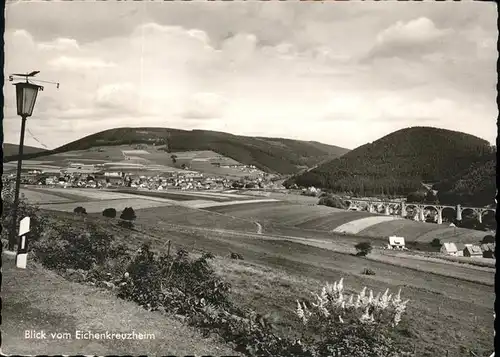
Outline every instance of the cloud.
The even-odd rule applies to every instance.
[[[365,59],[370,59],[388,57],[395,57],[414,58],[436,50],[446,36],[454,33],[449,29],[441,29],[437,28],[433,21],[425,17],[421,17],[405,23],[400,21],[389,27],[379,32],[373,46],[369,51]]]
[[[38,44],[38,48],[42,50],[53,51],[64,51],[79,50],[80,48],[79,44],[78,43],[75,39],[65,38],[57,38],[56,40],[48,42],[43,42]]]
[[[49,64],[51,66],[56,70],[87,70],[105,68],[109,68],[114,66],[114,64],[109,62],[104,61],[98,58],[72,57],[62,56],[57,58],[50,61]]]
[[[112,109],[119,111],[132,113],[137,110],[138,93],[135,87],[132,83],[112,83],[114,84],[109,84],[99,87],[95,96],[95,103],[99,108]]]
[[[181,112],[180,117],[188,119],[210,119],[219,118],[223,116],[224,108],[226,104],[224,98],[217,94],[213,93],[196,93],[187,101],[185,109]]]

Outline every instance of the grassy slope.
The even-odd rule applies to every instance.
[[[172,317],[146,311],[135,304],[118,299],[110,292],[100,289],[67,281],[53,272],[49,271],[30,261],[26,270],[15,269],[13,258],[8,258],[4,255],[2,270],[2,352],[7,354],[28,355],[42,354],[49,355],[76,355],[80,354],[107,355],[229,355],[236,355],[232,350],[223,344],[205,338]],[[39,340],[25,339],[23,335],[26,329],[43,330],[53,332],[70,332],[74,335],[76,330],[89,330],[95,332],[138,332],[155,334],[155,340]]]
[[[227,206],[206,208],[210,211],[223,213],[242,218],[254,220],[264,225],[264,231],[271,232],[283,232],[287,229],[299,228],[305,231],[296,230],[295,234],[305,235],[308,230],[312,236],[331,231],[343,224],[375,215],[367,212],[353,212],[322,206],[309,206],[284,202],[271,202],[262,204],[249,203]],[[482,239],[486,232],[459,228],[454,229],[441,225],[429,223],[416,222],[409,220],[394,220],[375,224],[359,232],[358,237],[384,238],[384,243],[389,235],[403,236],[408,241],[429,242],[436,238],[446,241],[474,243]],[[286,227],[272,227],[277,225]]]
[[[171,240],[173,250],[183,247],[191,251],[210,251],[222,257],[227,257],[231,251],[241,253],[246,261],[236,262],[218,258],[215,265],[233,285],[236,302],[244,306],[250,306],[262,313],[271,313],[276,316],[278,328],[284,332],[298,322],[292,314],[295,298],[308,299],[310,290],[317,290],[322,282],[336,280],[345,276],[347,286],[357,290],[364,286],[379,291],[389,288],[393,291],[403,287],[403,296],[411,299],[407,318],[411,323],[407,330],[410,337],[399,336],[401,340],[411,344],[416,343],[420,356],[443,356],[448,349],[453,356],[460,356],[459,345],[468,346],[483,355],[492,350],[492,336],[491,332],[494,292],[493,287],[451,277],[422,271],[412,262],[413,267],[398,266],[388,262],[359,258],[329,250],[286,241],[267,240],[264,236],[233,234],[229,232],[188,229],[181,230],[168,224],[152,224],[146,220],[143,225],[139,215],[136,231],[123,235],[115,222],[98,217],[87,217],[99,221],[112,232],[118,233],[123,241],[134,247],[148,239],[157,250],[165,250],[167,240]],[[476,277],[480,280],[493,280],[491,272],[481,271],[456,264],[433,262],[432,269],[442,270],[442,274],[468,276],[471,281]],[[81,224],[81,218],[68,214],[56,213],[57,216],[72,220],[76,224]],[[376,276],[366,276],[359,274],[365,267],[376,271]],[[401,265],[408,264],[405,259],[401,258]],[[426,262],[420,262],[420,267],[426,267]]]
[[[143,142],[148,143],[167,140],[171,151],[211,150],[245,164],[252,164],[265,171],[276,172],[285,174],[297,172],[299,166],[312,166],[324,159],[333,155],[340,156],[348,151],[347,149],[317,143],[277,138],[260,138],[240,136],[219,132],[198,130],[188,131],[164,128],[119,128],[104,131],[83,138],[55,149],[50,153],[59,153],[77,150],[84,150],[94,146],[108,146]]]
[[[330,161],[308,172],[296,177],[292,180],[303,186],[311,185],[331,188],[337,190],[348,190],[370,192],[380,194],[383,188],[386,193],[402,193],[419,188],[421,181],[438,181],[455,176],[463,171],[489,153],[490,147],[487,141],[467,134],[441,129],[425,127],[416,127],[399,130],[376,141],[357,148],[339,158]]]

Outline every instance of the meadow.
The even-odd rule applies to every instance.
[[[385,238],[392,235],[405,237],[406,242],[418,242],[427,243],[437,238],[443,241],[476,243],[482,239],[486,233],[481,231],[458,228],[451,228],[445,225],[439,225],[431,223],[417,222],[392,216],[379,215],[363,211],[348,211],[324,206],[299,204],[288,201],[260,204],[250,203],[224,207],[209,207],[208,210],[221,213],[225,213],[242,218],[246,217],[260,223],[265,227],[276,225],[292,227],[312,231],[334,232],[351,234],[355,234],[361,237],[374,238]]]

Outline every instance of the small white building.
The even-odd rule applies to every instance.
[[[389,239],[389,243],[387,247],[389,249],[393,249],[402,250],[406,249],[405,245],[405,241],[404,237],[390,236]]]
[[[466,245],[462,243],[444,242],[441,247],[440,252],[447,255],[456,256],[463,256],[463,251]]]

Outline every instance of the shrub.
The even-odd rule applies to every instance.
[[[135,212],[132,207],[126,207],[123,211],[120,217],[121,220],[119,224],[124,227],[127,228],[132,229],[133,227],[133,222],[136,218],[136,216]]]
[[[370,242],[361,242],[355,245],[355,249],[357,250],[357,256],[365,256],[372,252],[372,246]]]
[[[115,218],[117,214],[117,213],[116,209],[112,208],[108,208],[103,210],[102,215],[105,217],[111,218]]]
[[[87,214],[86,209],[83,207],[80,206],[76,207],[73,211],[74,213],[79,214]]]
[[[52,269],[68,269],[66,268],[89,270],[95,265],[103,265],[107,260],[120,258],[127,254],[124,246],[115,242],[113,236],[102,231],[96,226],[92,225],[88,225],[81,229],[76,228],[68,224],[52,227],[50,234],[47,234],[38,241],[34,243],[31,247],[35,257],[39,261],[45,266]]]
[[[46,230],[48,225],[48,219],[40,211],[37,206],[28,203],[26,199],[21,196],[19,200],[17,220],[15,226],[16,233],[21,220],[25,217],[30,217],[30,231],[28,235],[30,243],[31,242],[38,240]],[[13,216],[14,210],[13,200],[4,196],[3,198],[2,221],[1,238],[8,240],[10,231],[14,228]]]
[[[375,271],[371,270],[373,269],[366,268],[364,270],[363,268],[362,274],[367,275],[376,275]]]
[[[433,239],[431,242],[431,246],[438,248],[442,246],[442,245],[439,239],[437,238]]]
[[[189,258],[187,251],[180,249],[174,257],[166,255],[157,256],[150,250],[149,245],[144,244],[126,270],[130,275],[130,281],[119,288],[119,297],[132,300],[147,308],[154,309],[161,307],[175,313],[189,315],[202,308],[202,301],[218,306],[228,306],[228,296],[230,285],[222,281],[215,273],[207,262],[214,257],[211,253],[205,253],[199,258],[194,260]]]
[[[482,244],[495,243],[495,237],[492,235],[487,235],[485,236],[484,236],[481,242]]]
[[[231,252],[230,257],[232,259],[239,260],[243,260],[243,256],[241,254],[237,253]]]

